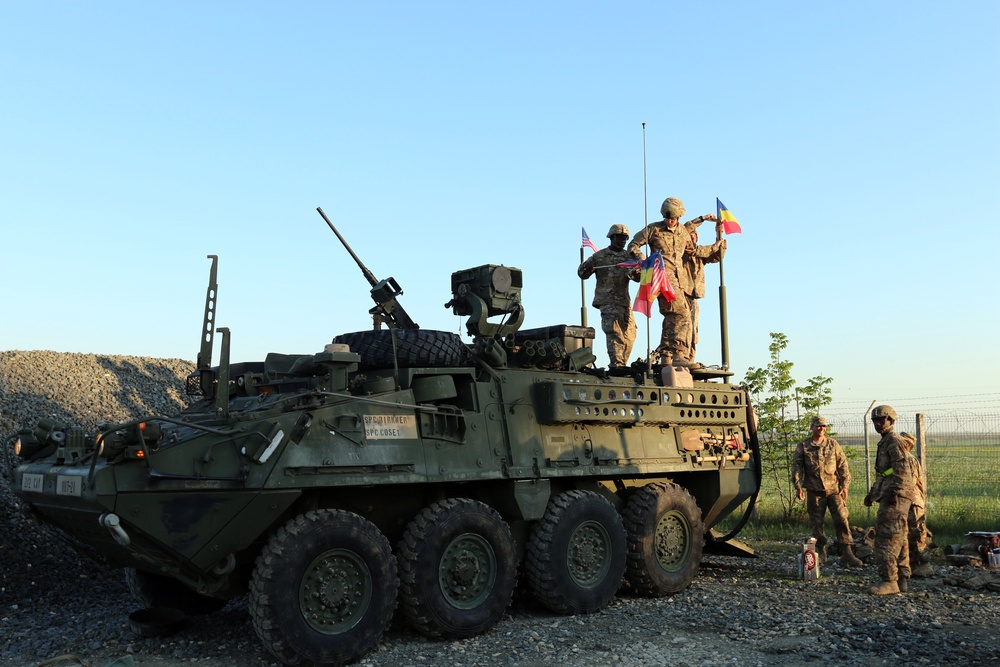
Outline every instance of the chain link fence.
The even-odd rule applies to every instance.
[[[921,413],[900,413],[894,431],[914,434],[918,441],[914,454],[922,461],[926,475],[928,525],[940,547],[948,543],[939,538],[962,542],[964,533],[974,531],[1000,531],[1000,411],[929,410]],[[874,479],[874,464],[879,436],[864,414],[847,415],[823,413],[832,425],[828,434],[841,444],[848,458],[852,477],[847,504],[852,525],[865,528],[874,524],[877,505],[866,509],[863,500]],[[801,531],[803,537],[809,533],[809,523],[803,502],[792,499],[790,468],[779,463],[777,468],[770,470],[765,466],[761,492],[756,505],[754,523],[761,527],[773,524],[777,527],[790,519],[793,531]],[[787,444],[785,462],[789,464],[797,442]],[[832,535],[829,516],[827,535]],[[790,501],[791,515],[785,515]]]

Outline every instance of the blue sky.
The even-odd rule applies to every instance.
[[[0,297],[0,349],[38,349],[194,359],[198,346],[210,254],[220,255],[218,324],[232,329],[234,360],[318,351],[334,334],[368,328],[369,286],[314,208],[321,206],[376,276],[394,276],[404,289],[403,305],[422,327],[460,331],[461,322],[446,309],[451,272],[491,262],[523,270],[526,326],[580,323],[579,253],[581,225],[601,246],[610,223],[624,223],[635,233],[668,195],[683,198],[690,217],[712,212],[718,196],[742,222],[744,234],[730,237],[725,265],[731,361],[737,376],[768,361],[769,332],[785,332],[799,383],[819,374],[832,377],[836,404],[862,413],[869,402],[963,396],[962,405],[1000,402],[997,200],[1000,139],[1000,3],[899,2],[822,3],[222,2],[0,2],[0,208],[5,278]],[[699,359],[719,363],[717,271],[710,270]],[[638,350],[645,354],[645,317],[639,316]],[[646,190],[644,195],[642,123],[646,123]]]

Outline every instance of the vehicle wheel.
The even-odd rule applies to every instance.
[[[691,494],[677,484],[663,482],[645,485],[631,497],[624,511],[624,519],[628,537],[628,562],[626,578],[638,594],[656,597],[678,592],[688,587],[698,572],[702,556],[705,532],[700,510]]]
[[[350,512],[326,509],[312,511],[290,520],[273,535],[258,557],[251,581],[249,604],[254,628],[267,649],[287,665],[339,664],[355,660],[374,648],[389,625],[395,607],[398,584],[396,562],[387,539],[370,521]]]
[[[400,608],[410,625],[424,635],[435,638],[466,638],[485,632],[500,620],[510,603],[516,582],[516,558],[513,538],[509,527],[496,511],[484,503],[468,499],[449,499],[424,508],[408,526],[398,548],[400,576]]]
[[[561,494],[550,500],[543,516],[532,529],[527,546],[526,565],[529,585],[542,603],[551,610],[561,613],[592,613],[606,606],[614,596],[622,582],[626,556],[626,536],[621,517],[608,500],[595,492],[574,490]]]
[[[175,579],[169,577],[131,568],[125,568],[126,583],[131,593],[138,603],[144,607],[169,607],[178,609],[191,616],[207,615],[222,609],[229,601],[200,594],[194,591]]]
[[[359,365],[361,369],[392,367],[396,363],[401,367],[413,367],[426,366],[449,367],[461,366],[466,362],[468,355],[466,346],[459,335],[451,332],[416,329],[396,329],[395,354],[393,345],[392,330],[380,329],[349,333],[336,336],[332,342],[336,344],[346,344],[361,357]]]

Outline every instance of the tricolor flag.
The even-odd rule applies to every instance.
[[[651,317],[651,310],[652,304],[657,298],[662,292],[668,302],[674,301],[677,297],[666,275],[662,255],[657,251],[641,262],[641,274],[639,290],[633,304],[633,310]]]
[[[585,228],[582,228],[582,247],[587,247],[591,248],[593,252],[597,252],[598,248],[590,238],[586,232]]]
[[[724,231],[727,235],[732,234],[741,233],[741,228],[739,223],[733,215],[717,197],[717,217],[720,222],[722,222]]]

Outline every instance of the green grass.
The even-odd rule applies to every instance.
[[[939,547],[963,542],[965,533],[973,531],[1000,531],[1000,439],[994,434],[946,434],[928,436],[926,448],[928,525]],[[802,501],[793,502],[791,513],[787,513],[774,477],[766,473],[753,520],[741,532],[741,539],[779,540],[806,537],[810,532],[809,522]],[[876,507],[864,508],[863,499],[867,492],[863,441],[861,437],[838,435],[837,439],[847,451],[853,478],[849,491],[848,507],[851,525],[866,527],[874,525]],[[718,529],[726,531],[739,519],[741,512],[725,521]],[[789,487],[787,470],[780,470],[778,474],[787,495]],[[869,447],[870,465],[874,464],[875,446]],[[832,536],[832,523],[828,520],[828,535]]]

